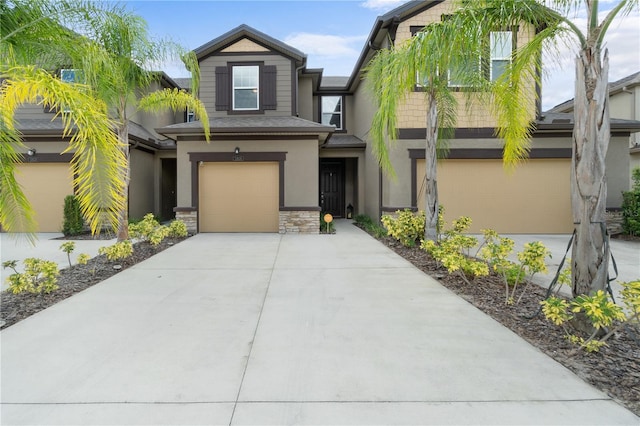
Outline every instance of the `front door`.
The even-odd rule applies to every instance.
[[[344,217],[344,161],[340,159],[320,159],[320,205],[323,213],[329,213],[335,217]]]

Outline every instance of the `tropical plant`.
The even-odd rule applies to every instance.
[[[169,237],[178,238],[188,237],[188,230],[186,225],[184,221],[178,219],[172,221],[169,226]]]
[[[3,262],[3,268],[11,268],[15,272],[6,279],[9,283],[9,289],[12,293],[17,294],[25,292],[38,294],[43,293],[49,293],[58,289],[57,283],[58,267],[55,262],[34,258],[28,258],[23,261],[25,271],[21,273],[16,270],[17,261],[9,261]]]
[[[126,204],[121,191],[121,172],[125,160],[107,115],[107,105],[94,96],[94,92],[87,85],[62,82],[53,72],[69,62],[70,53],[83,55],[85,45],[77,43],[78,35],[67,28],[82,28],[88,17],[99,20],[116,13],[117,9],[86,0],[62,0],[54,2],[43,0],[0,1],[0,109],[0,223],[5,230],[12,231],[18,230],[35,231],[36,225],[33,209],[15,178],[16,164],[22,161],[21,151],[27,151],[16,128],[15,115],[19,107],[28,103],[37,103],[57,112],[64,125],[63,137],[71,137],[66,152],[73,152],[71,163],[78,202],[92,232],[98,232],[105,225],[117,225],[117,214]],[[72,113],[60,113],[66,110]]]
[[[148,69],[167,60],[179,58],[184,62],[192,77],[192,93],[197,93],[199,84],[199,68],[194,52],[188,52],[180,46],[169,40],[155,40],[149,35],[146,22],[138,16],[122,9],[118,14],[110,15],[110,19],[91,21],[85,32],[87,36],[83,54],[73,56],[75,67],[81,69],[85,81],[108,106],[114,122],[121,152],[125,159],[125,166],[121,170],[121,179],[124,184],[120,187],[121,195],[126,199],[130,180],[129,141],[129,127],[133,114],[140,110],[155,112],[168,109],[178,110],[191,109],[202,123],[206,139],[209,140],[209,120],[203,103],[190,93],[176,89],[150,90],[152,83],[160,81],[161,74]],[[128,210],[123,206],[119,211],[118,241],[128,240]]]
[[[104,254],[109,261],[120,260],[125,259],[129,257],[133,254],[133,245],[130,240],[126,240],[117,242],[110,246],[100,247],[98,251],[99,254]]]
[[[75,249],[75,242],[71,241],[68,241],[63,243],[60,247],[60,248],[63,252],[67,254],[68,262],[70,267],[72,266],[71,261],[70,255]]]
[[[382,215],[381,222],[387,230],[387,234],[399,241],[406,247],[414,247],[419,240],[424,236],[425,216],[424,210],[416,213],[409,209],[401,211],[396,211],[394,215]]]
[[[425,216],[424,239],[436,241],[438,234],[437,223],[439,210],[437,188],[437,158],[446,154],[446,147],[443,141],[450,137],[455,126],[457,103],[449,84],[449,69],[456,69],[465,59],[457,33],[450,31],[445,23],[437,22],[426,26],[412,38],[397,46],[393,45],[377,52],[366,68],[366,82],[375,100],[377,108],[373,118],[370,132],[373,152],[376,156],[382,169],[390,175],[396,176],[389,155],[388,140],[393,142],[397,137],[397,119],[400,106],[410,93],[415,91],[417,87],[423,92],[427,106],[426,120],[425,157],[426,162],[424,187],[425,197]]]
[[[631,191],[627,191],[623,192],[622,214],[623,214],[623,228],[624,232],[630,235],[635,235],[640,236],[640,168],[635,168],[632,172],[632,176],[634,183]]]
[[[447,20],[452,29],[470,40],[486,38],[488,32],[498,28],[513,27],[525,22],[534,26],[537,30],[523,46],[516,51],[502,76],[491,85],[491,100],[498,122],[498,136],[504,140],[504,161],[511,165],[527,156],[531,137],[533,116],[523,113],[520,106],[529,104],[532,96],[540,97],[539,92],[526,89],[533,82],[541,83],[539,67],[542,47],[549,46],[557,49],[558,43],[576,46],[576,75],[574,105],[574,123],[572,143],[571,190],[573,221],[575,225],[575,236],[572,249],[572,292],[574,297],[593,294],[606,288],[609,260],[608,237],[605,224],[605,211],[607,194],[605,158],[610,138],[610,128],[608,90],[608,76],[609,62],[607,49],[603,47],[607,32],[615,18],[640,8],[640,0],[621,0],[608,10],[597,0],[477,0],[460,2],[462,9],[454,18]],[[570,19],[577,13],[584,13],[586,17],[586,28],[582,29]]]

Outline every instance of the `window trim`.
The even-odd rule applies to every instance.
[[[340,98],[340,113],[339,111],[340,118],[340,122],[341,126],[339,127],[336,126],[335,131],[338,132],[346,132],[345,107],[345,96],[340,94],[323,94],[319,96],[319,118],[318,122],[323,125],[323,121],[322,119],[324,114],[323,109],[323,98],[327,97]],[[336,114],[334,111],[330,114]]]
[[[256,63],[242,63],[240,64],[228,64],[231,68],[230,84],[231,86],[231,111],[244,113],[249,112],[256,112],[261,110],[261,85],[262,64]],[[235,83],[235,70],[241,68],[256,68],[256,74],[257,87],[251,86],[242,86],[236,87]],[[255,89],[256,97],[256,108],[240,108],[236,107],[236,90],[245,90],[248,89]]]
[[[502,30],[500,31],[494,31],[490,32],[489,47],[489,71],[488,80],[492,82],[496,81],[502,74],[495,79],[493,75],[494,67],[494,61],[506,61],[510,64],[512,62],[512,58],[514,50],[514,46],[513,42],[514,38],[514,30]],[[509,56],[503,57],[493,56],[493,47],[492,43],[494,34],[508,34],[511,47]]]

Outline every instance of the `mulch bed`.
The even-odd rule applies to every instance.
[[[100,255],[89,260],[86,265],[75,265],[61,270],[57,281],[58,289],[48,294],[33,294],[29,293],[15,294],[6,291],[0,292],[0,323],[4,322],[0,328],[6,328],[56,303],[90,287],[160,252],[186,238],[166,238],[158,246],[154,247],[148,242],[139,242],[134,244],[133,255],[126,259],[117,261],[109,261],[105,255]]]
[[[505,291],[503,283],[497,275],[475,278],[469,286],[459,275],[451,274],[428,254],[419,248],[406,248],[390,236],[379,240],[398,254],[476,307],[487,314],[572,371],[584,380],[607,394],[636,414],[640,416],[640,328],[637,324],[627,325],[608,340],[608,346],[603,347],[598,353],[576,352],[576,346],[567,341],[561,328],[554,325],[545,319],[542,313],[535,315],[539,310],[540,302],[545,299],[546,290],[536,285],[530,285],[519,304],[510,306],[505,304]]]

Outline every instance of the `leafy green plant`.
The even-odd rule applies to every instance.
[[[391,215],[383,215],[381,219],[382,224],[387,230],[387,234],[398,240],[402,244],[406,247],[414,247],[419,240],[424,236],[425,224],[425,214],[423,210],[416,213],[409,209],[404,210],[395,212],[395,217]]]
[[[89,255],[85,253],[82,253],[78,255],[77,259],[77,263],[81,265],[86,265],[90,259],[90,257]]]
[[[73,195],[69,195],[64,198],[63,225],[62,231],[65,236],[76,235],[82,233],[84,228],[84,220],[82,216],[80,204],[79,200]]]
[[[368,233],[378,239],[384,238],[387,234],[387,230],[378,223],[374,222],[370,217],[364,214],[359,214],[354,217],[354,222],[361,227]]]
[[[635,168],[632,172],[633,186],[631,191],[623,191],[622,216],[623,214],[623,228],[624,232],[630,235],[640,235],[640,168]]]
[[[169,226],[169,232],[168,236],[174,238],[188,237],[188,230],[186,224],[181,220],[177,219],[172,221]]]
[[[75,247],[75,242],[71,241],[67,241],[60,246],[60,248],[63,252],[67,254],[68,262],[70,267],[72,266],[70,256],[73,251],[74,251]]]
[[[171,232],[170,228],[160,224],[152,213],[149,213],[140,221],[136,223],[129,223],[129,235],[133,238],[138,238],[145,241],[149,241],[154,246],[156,246],[162,242]],[[176,225],[176,232],[178,229],[179,225]]]
[[[103,254],[106,255],[107,259],[111,261],[125,259],[133,254],[133,246],[131,240],[127,240],[118,242],[110,246],[102,247],[98,249],[99,254]]]
[[[612,302],[604,291],[600,290],[593,295],[580,295],[570,302],[553,296],[541,302],[543,313],[547,319],[557,325],[562,327],[568,340],[588,352],[597,352],[616,331],[626,323],[638,323],[640,319],[640,280],[628,282],[622,282],[623,289],[621,293],[623,302],[627,309],[626,311],[621,307]],[[586,338],[575,333],[566,324],[574,318],[574,314],[583,314],[594,328],[592,334]],[[608,327],[612,327],[603,337],[597,338],[601,330]]]
[[[57,283],[58,267],[55,262],[34,258],[28,258],[23,261],[25,269],[23,273],[19,273],[16,268],[18,263],[15,260],[3,262],[3,268],[11,268],[15,272],[6,279],[9,283],[9,291],[15,294],[26,292],[33,293],[49,293],[58,289]]]
[[[438,243],[431,240],[422,240],[420,247],[427,252],[452,274],[456,272],[468,283],[470,283],[469,278],[473,278],[481,276],[485,276],[489,274],[489,267],[485,262],[472,257],[470,253],[471,249],[478,245],[478,240],[476,237],[464,235],[463,232],[467,231],[471,225],[471,219],[468,217],[462,217],[453,221],[450,229],[445,230]]]

